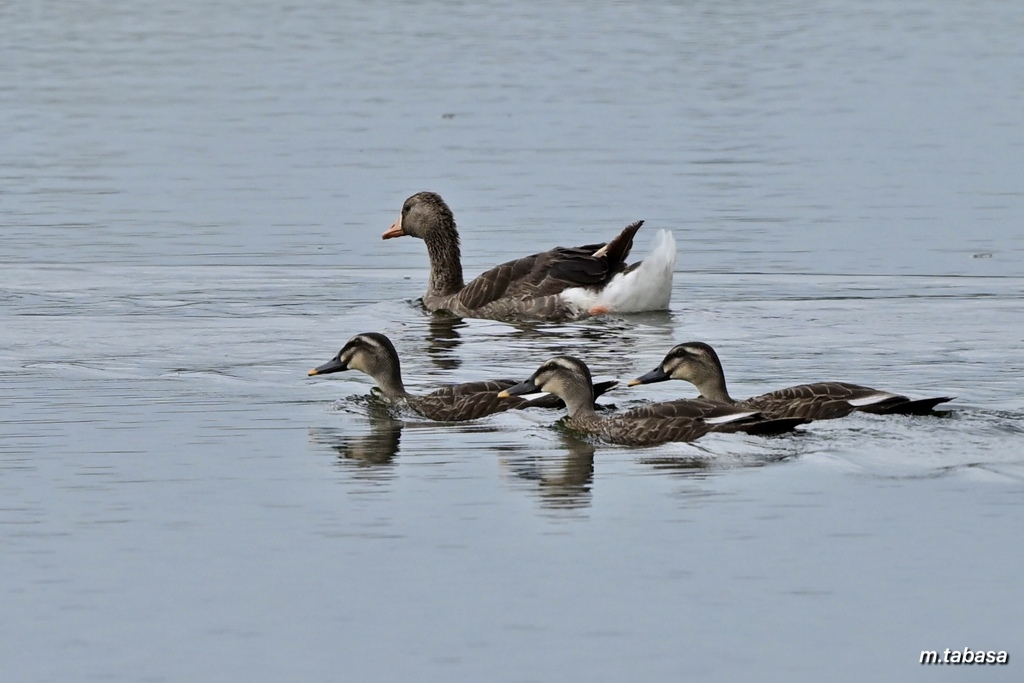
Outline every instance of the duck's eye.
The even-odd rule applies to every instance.
[[[411,205],[407,204],[403,206],[402,210],[402,214],[404,215],[408,213],[410,209],[410,206]]]

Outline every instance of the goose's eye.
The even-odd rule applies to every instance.
[[[407,204],[403,206],[402,210],[402,214],[404,215],[408,213],[410,209],[411,208],[409,204]]]

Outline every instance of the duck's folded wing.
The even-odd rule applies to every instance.
[[[627,445],[657,445],[662,443],[691,441],[709,432],[712,427],[699,418],[680,417],[667,419],[661,418],[619,419],[613,418],[607,421],[602,427],[603,434],[608,440]]]
[[[856,399],[869,402],[880,400],[892,395],[862,386],[839,382],[818,382],[785,388],[748,399],[742,404],[761,410],[774,417],[787,417],[815,419],[831,419],[845,416],[857,409]]]
[[[508,379],[493,379],[489,380],[483,380],[450,385],[442,387],[429,394],[429,396],[448,397],[454,400],[455,398],[482,393],[497,393],[518,383],[516,380]]]
[[[553,295],[572,287],[591,287],[600,286],[623,269],[632,245],[633,237],[644,221],[639,221],[628,226],[609,243],[599,243],[570,248],[561,247],[506,262],[483,273],[465,286],[456,297],[466,309],[476,310],[500,299],[524,299]]]
[[[440,421],[459,421],[476,419],[507,410],[522,407],[527,401],[521,397],[499,398],[498,392],[517,383],[512,380],[486,380],[444,387],[416,399],[415,408],[429,419]]]
[[[659,417],[663,418],[686,417],[692,418],[705,417],[721,417],[741,413],[752,415],[757,413],[727,404],[721,404],[701,399],[680,399],[678,400],[652,403],[636,407],[624,412],[624,416],[636,418],[648,418]]]
[[[801,400],[809,401],[814,400],[822,401],[829,400],[847,400],[875,393],[882,393],[867,387],[841,382],[817,382],[789,387],[758,396],[750,400],[788,400],[792,401]]]

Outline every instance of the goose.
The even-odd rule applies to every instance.
[[[428,311],[444,310],[460,317],[476,318],[563,321],[610,313],[629,313],[667,309],[670,299],[676,251],[673,235],[667,230],[659,231],[652,253],[642,262],[627,266],[625,262],[632,248],[633,238],[643,221],[632,223],[610,241],[571,248],[559,247],[506,262],[485,272],[466,284],[463,278],[459,237],[452,211],[437,193],[419,192],[405,200],[398,220],[381,236],[386,240],[407,235],[423,239],[426,244],[430,263],[429,284],[421,302]]]
[[[525,381],[503,390],[497,395],[502,398],[517,397],[545,391],[559,397],[565,402],[568,412],[567,426],[576,430],[593,434],[610,443],[635,446],[646,446],[674,442],[693,441],[711,431],[749,431],[759,434],[764,425],[758,425],[760,414],[756,411],[723,411],[719,414],[703,416],[630,412],[606,417],[597,414],[594,405],[594,390],[589,369],[583,361],[571,356],[557,356],[546,361]],[[790,430],[803,420],[786,420],[787,426]],[[775,425],[781,431],[783,426]]]
[[[844,382],[819,382],[794,386],[738,401],[729,396],[721,363],[715,349],[703,342],[687,342],[673,347],[659,365],[649,372],[630,381],[628,387],[679,378],[694,384],[700,392],[700,398],[719,404],[725,404],[758,411],[771,418],[800,417],[810,419],[829,419],[843,417],[855,411],[883,414],[929,414],[936,405],[950,401],[954,397],[935,397],[915,400],[899,394]]]
[[[514,385],[517,381],[506,379],[486,380],[445,386],[425,395],[413,395],[406,390],[401,376],[399,356],[391,340],[381,333],[369,332],[355,335],[343,347],[333,359],[307,372],[309,376],[323,375],[351,369],[360,371],[372,377],[385,398],[394,403],[406,406],[414,412],[430,420],[443,422],[472,420],[508,410],[532,407],[559,408],[565,406],[557,397],[547,396],[532,400],[522,399],[511,401],[498,399],[497,392]],[[599,395],[615,386],[618,382],[611,381],[598,384]]]

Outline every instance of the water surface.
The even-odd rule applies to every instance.
[[[0,9],[0,124],[6,133],[0,204],[0,610],[5,680],[738,680],[955,680],[961,668],[918,666],[921,649],[1007,649],[1011,664],[973,675],[1017,681],[1023,493],[1024,190],[1022,10],[1012,3],[805,3],[447,4],[102,3],[11,4]],[[580,355],[600,378],[628,379],[652,368],[675,342],[701,339],[717,347],[735,396],[818,379],[842,379],[919,395],[957,395],[945,418],[854,416],[773,440],[731,434],[640,450],[575,440],[549,413],[529,411],[462,425],[424,424],[381,407],[364,375],[304,376],[356,333],[373,330],[394,339],[411,390],[486,377],[525,378],[549,354]],[[422,242],[379,239],[411,192],[437,190],[456,211],[467,274],[549,246],[601,240],[642,217],[635,255],[646,253],[656,229],[672,229],[680,248],[671,311],[555,326],[432,318],[415,306],[428,274]],[[676,382],[614,392],[617,406],[689,394]]]

